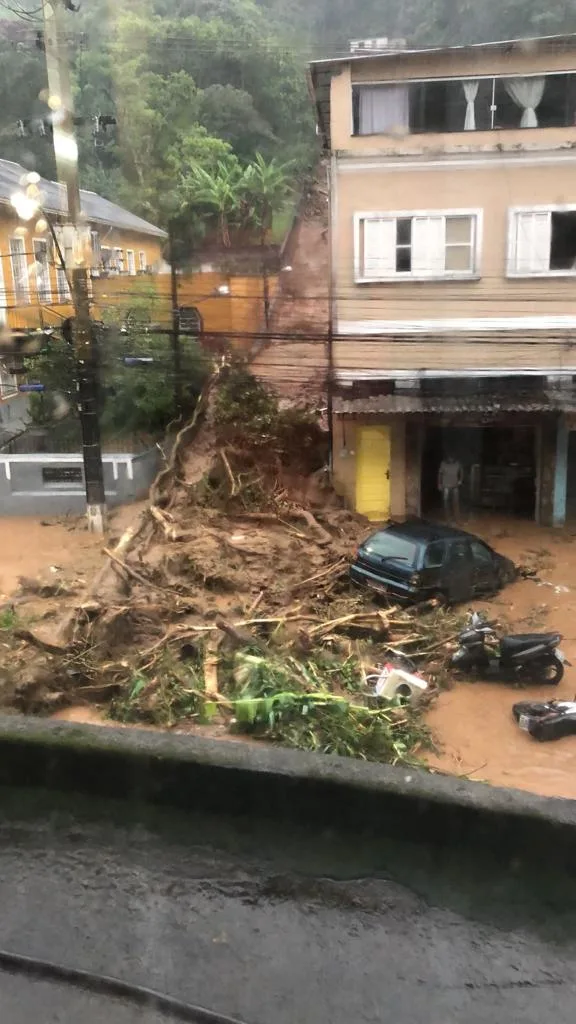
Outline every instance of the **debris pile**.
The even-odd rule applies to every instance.
[[[364,521],[339,507],[323,476],[324,437],[310,416],[279,413],[273,402],[244,370],[227,370],[228,378],[212,379],[201,398],[194,420],[178,435],[167,465],[151,489],[151,503],[125,534],[104,549],[105,565],[81,598],[62,598],[59,622],[26,628],[19,622],[2,632],[13,653],[2,669],[5,701],[26,712],[47,713],[67,704],[93,703],[103,706],[111,717],[121,721],[241,733],[298,747],[392,762],[413,757],[426,738],[418,706],[377,696],[367,677],[380,674],[393,649],[401,648],[425,674],[432,694],[442,675],[446,644],[459,629],[454,615],[434,606],[407,611],[352,587],[348,578],[349,560],[370,529]]]

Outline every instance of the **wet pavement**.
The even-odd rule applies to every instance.
[[[122,978],[254,1024],[344,1024],[392,1020],[406,1024],[478,1024],[485,1021],[539,1023],[553,1014],[556,1024],[573,1023],[576,1000],[576,900],[573,881],[556,876],[542,889],[542,871],[532,874],[522,863],[492,864],[460,850],[436,852],[419,847],[325,833],[316,837],[270,823],[236,822],[161,814],[127,821],[123,805],[77,805],[67,799],[54,809],[48,796],[0,793],[4,814],[0,826],[1,948]],[[57,984],[0,973],[0,1020],[5,1024],[96,1022],[163,1024],[169,1017]]]

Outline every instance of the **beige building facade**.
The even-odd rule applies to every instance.
[[[315,62],[310,66],[320,134],[330,155],[333,461],[334,482],[353,506],[374,520],[434,513],[440,499],[437,484],[438,466],[448,452],[454,455],[464,468],[463,500],[467,510],[488,508],[561,526],[576,500],[576,478],[572,496],[570,467],[576,460],[570,429],[576,402],[573,382],[576,375],[576,38],[569,36],[423,51],[394,51]]]

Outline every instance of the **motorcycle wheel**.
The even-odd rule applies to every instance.
[[[552,657],[533,664],[527,671],[525,676],[533,682],[555,686],[559,684],[563,677],[564,673],[564,665],[557,657]]]

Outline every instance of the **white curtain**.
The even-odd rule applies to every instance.
[[[462,82],[464,92],[467,105],[465,119],[464,129],[467,131],[473,131],[476,129],[475,104],[479,88],[479,80],[469,80]]]
[[[364,87],[360,89],[359,119],[360,123],[360,134],[403,133],[409,131],[409,93],[407,84],[381,87]]]
[[[536,111],[543,97],[545,86],[545,78],[541,77],[504,79],[506,90],[510,96],[519,107],[524,108],[520,124],[521,128],[531,128],[539,126]]]

